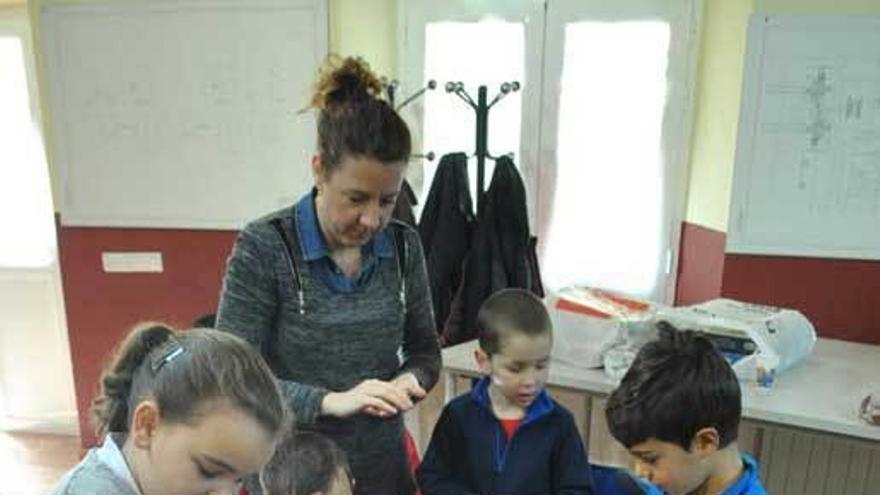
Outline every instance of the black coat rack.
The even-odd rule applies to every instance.
[[[485,161],[488,157],[493,160],[499,158],[490,155],[488,151],[488,115],[491,108],[507,95],[520,89],[520,84],[516,81],[502,83],[499,91],[492,100],[488,102],[488,90],[486,85],[478,86],[477,99],[476,103],[464,88],[464,83],[459,82],[446,82],[445,91],[456,95],[471,107],[476,112],[476,147],[475,154],[477,161],[477,194],[476,201],[478,218],[482,210],[484,201],[485,187],[484,177],[485,171]]]
[[[385,83],[386,100],[392,108],[398,111],[416,99],[422,96],[426,91],[433,90],[438,86],[435,80],[429,80],[426,85],[408,97],[400,104],[395,107],[395,101],[396,93],[399,87],[399,82],[395,78]],[[429,151],[423,154],[412,154],[411,156],[418,159],[420,158],[429,161],[433,161],[436,156],[433,151]]]

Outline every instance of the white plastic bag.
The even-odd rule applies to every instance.
[[[733,368],[741,380],[757,381],[766,386],[772,384],[772,376],[779,374],[810,355],[817,338],[815,329],[803,314],[794,310],[754,304],[721,298],[692,306],[676,308],[664,308],[657,312],[657,320],[666,320],[681,329],[701,330],[719,339],[716,343],[727,341],[734,342],[744,342],[742,357],[733,362]]]
[[[583,287],[572,287],[564,289],[557,293],[548,295],[545,301],[554,327],[554,343],[552,353],[554,359],[569,365],[584,368],[598,368],[603,366],[603,358],[606,352],[615,345],[637,344],[650,339],[653,334],[652,316],[656,308],[650,303],[599,289]]]

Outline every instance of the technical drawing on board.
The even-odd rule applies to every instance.
[[[757,254],[880,259],[880,17],[762,16],[751,19],[732,198],[728,252]]]

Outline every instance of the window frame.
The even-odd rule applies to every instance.
[[[664,152],[664,214],[662,230],[666,248],[665,261],[661,265],[657,284],[650,298],[660,303],[671,304],[674,300],[678,269],[681,229],[685,216],[690,170],[690,158],[694,117],[696,77],[704,6],[704,0],[622,0],[613,2],[566,0],[533,0],[468,2],[463,0],[438,3],[427,0],[409,0],[400,4],[398,12],[399,54],[398,61],[404,95],[424,87],[424,27],[429,21],[474,21],[488,17],[506,20],[528,19],[526,30],[526,76],[531,81],[524,85],[521,147],[518,164],[526,184],[531,229],[539,236],[539,259],[543,252],[543,244],[547,226],[547,212],[551,205],[546,192],[542,188],[542,182],[552,178],[547,169],[555,167],[555,150],[557,108],[546,103],[556,97],[560,78],[554,77],[547,64],[552,48],[548,41],[557,25],[553,25],[553,16],[591,15],[586,20],[601,20],[638,12],[652,2],[660,8],[681,6],[683,10],[682,17],[675,20],[679,40],[671,40],[668,74],[677,74],[669,82],[670,95],[663,119],[663,145],[671,147]],[[414,124],[415,150],[421,150],[419,139],[424,108],[416,101],[404,110],[405,119]],[[540,118],[548,113],[553,115],[549,118]],[[444,81],[438,80],[441,89]]]
[[[680,14],[668,20],[672,23],[668,67],[668,97],[661,130],[664,167],[663,183],[664,212],[661,229],[665,247],[665,262],[661,262],[654,290],[647,298],[663,304],[672,304],[675,296],[680,248],[681,226],[685,216],[688,185],[690,178],[690,159],[696,78],[703,11],[703,0],[618,0],[612,3],[599,0],[550,0],[545,24],[547,28],[544,85],[557,88],[561,81],[564,52],[565,22],[639,20],[661,18],[670,11]],[[533,200],[538,207],[539,260],[543,258],[552,201],[543,201],[542,195],[552,194],[552,185],[546,184],[555,178],[559,95],[548,92],[542,104],[542,113],[551,116],[541,122],[541,150],[540,163],[548,165],[541,171],[538,194]]]

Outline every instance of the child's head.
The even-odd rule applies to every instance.
[[[522,289],[505,289],[494,294],[483,303],[478,314],[479,339],[480,349],[476,351],[477,362],[483,372],[491,377],[493,386],[497,388],[511,404],[528,407],[546,383],[552,344],[552,325],[547,311],[542,301],[530,292]]]
[[[706,483],[713,475],[714,454],[727,449],[737,449],[736,442],[741,411],[741,396],[739,384],[732,368],[708,339],[691,331],[679,331],[670,325],[661,322],[659,339],[643,347],[617,389],[611,395],[606,406],[606,416],[611,433],[637,458],[637,472],[672,494],[689,493]]]
[[[261,481],[265,495],[351,495],[353,488],[349,467],[344,454],[338,446],[329,439],[315,432],[293,431],[277,447],[272,459],[264,468],[261,474]]]
[[[232,335],[209,329],[195,329],[179,333],[163,325],[153,324],[136,328],[119,347],[115,358],[102,377],[100,393],[92,406],[98,434],[117,433],[124,435],[123,450],[133,475],[144,495],[228,491],[242,476],[256,472],[270,459],[278,433],[286,420],[285,408],[272,373],[261,357],[247,343]]]

